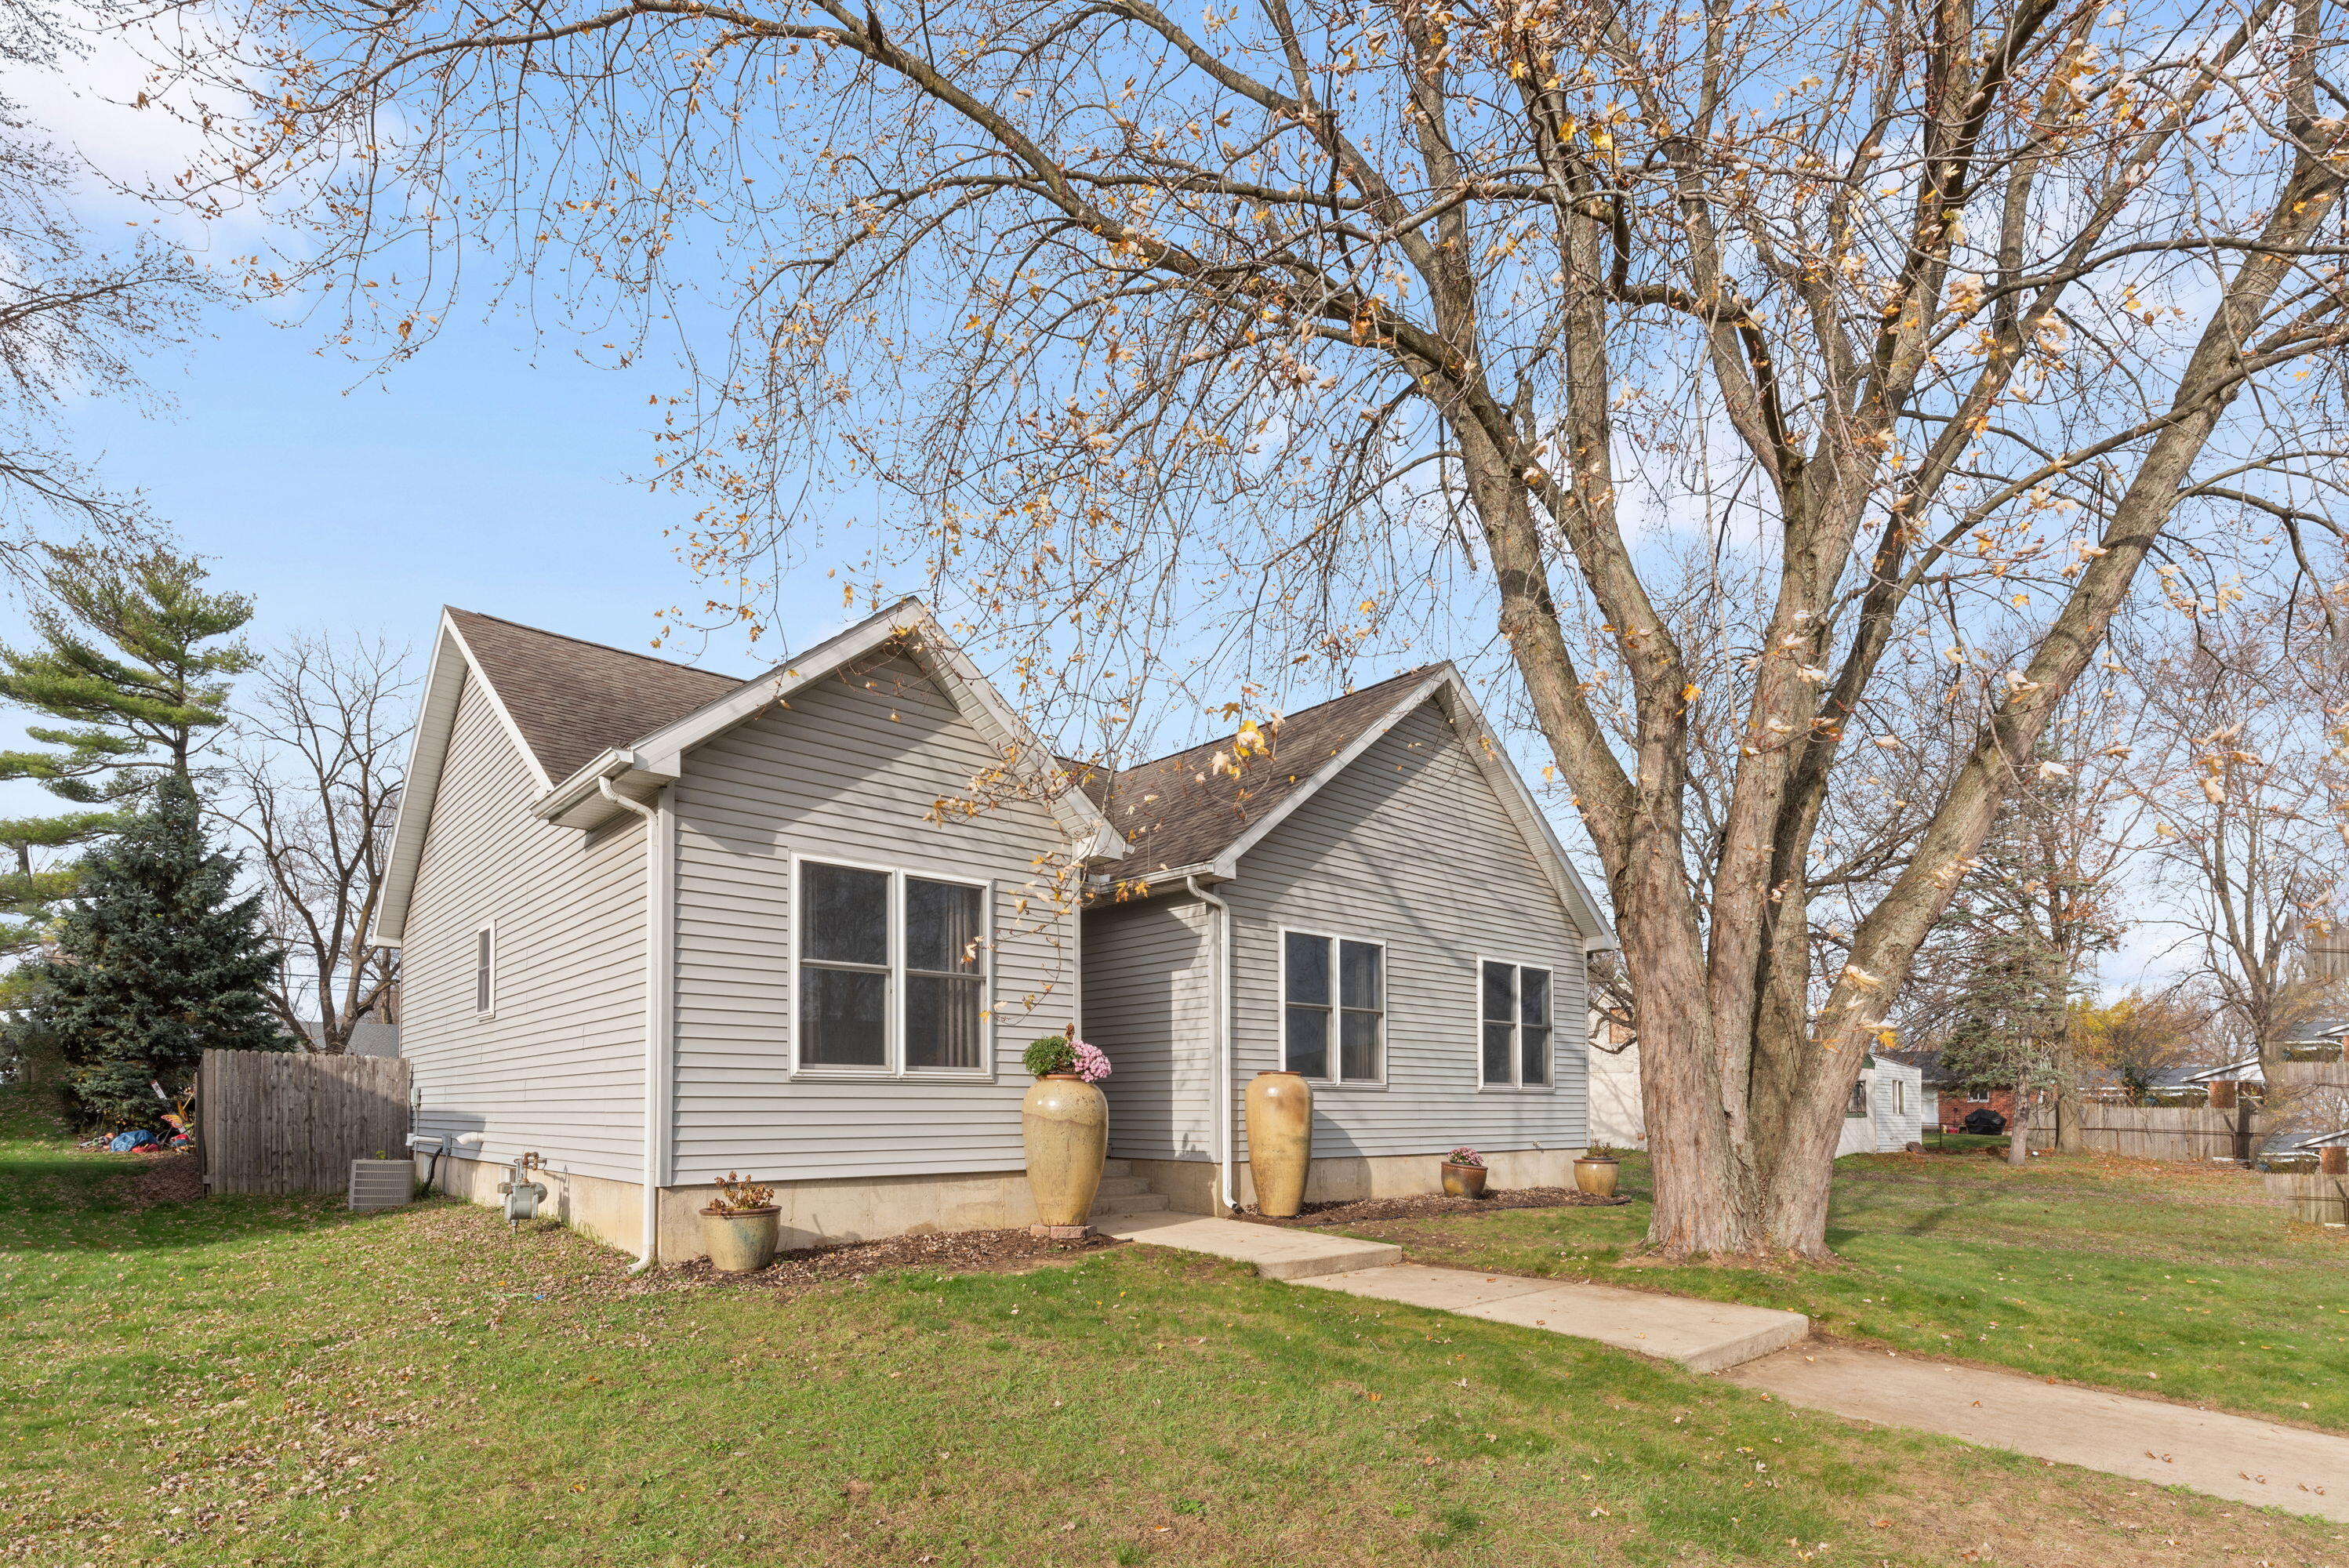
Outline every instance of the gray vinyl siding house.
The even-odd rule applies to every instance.
[[[1304,1053],[1310,1026],[1326,1026],[1310,1197],[1431,1190],[1438,1154],[1462,1142],[1485,1150],[1503,1185],[1557,1184],[1585,1141],[1582,954],[1607,929],[1450,666],[1415,672],[1288,717],[1245,747],[1216,743],[1112,775],[1056,758],[1030,734],[917,602],[908,601],[748,681],[452,610],[442,617],[375,938],[403,952],[402,1053],[412,1062],[419,1136],[439,1142],[448,1190],[489,1203],[511,1161],[538,1155],[555,1215],[615,1245],[670,1261],[700,1253],[698,1210],[731,1171],[775,1188],[787,1244],[1033,1222],[1020,1131],[1024,1045],[1075,1023],[1110,1056],[1113,1171],[1096,1213],[1249,1201],[1240,1103],[1248,1077]],[[1495,963],[1526,995],[1496,1026],[1486,995]],[[1316,1013],[1306,975],[1315,952],[1339,971]],[[1485,1041],[1497,1026],[1505,1081],[1488,1082]]]

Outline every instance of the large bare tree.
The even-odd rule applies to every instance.
[[[413,683],[404,650],[376,641],[297,636],[268,657],[243,696],[219,809],[249,839],[264,892],[263,915],[285,957],[268,1000],[289,1034],[327,1055],[346,1052],[357,1023],[390,1015],[398,981],[397,953],[364,944],[378,905],[412,717]]]
[[[2166,552],[2190,593],[2271,517],[2297,538],[2340,446],[2342,8],[2333,0],[2257,0],[2122,9],[2069,0],[1793,0],[1678,6],[1619,0],[1212,1],[1195,21],[1134,0],[504,0],[452,9],[337,0],[245,0],[235,41],[213,5],[162,92],[230,143],[188,190],[222,203],[284,181],[316,193],[282,277],[340,282],[355,324],[412,353],[451,306],[452,253],[487,250],[538,305],[563,298],[615,358],[678,341],[700,378],[665,415],[658,468],[705,502],[688,551],[741,614],[763,616],[760,583],[806,557],[833,486],[895,488],[873,573],[926,568],[1040,699],[1120,721],[1172,661],[1203,650],[1268,682],[1293,658],[1348,662],[1407,640],[1503,649],[1604,868],[1639,1007],[1658,1256],[1824,1255],[1828,1171],[1850,1083],[1915,951],[2150,556]],[[1859,748],[1903,739],[1886,675],[1943,655],[1982,713],[1827,974],[1816,972],[1808,913],[1818,833]],[[1698,729],[1727,741],[1717,822],[1692,817]],[[1678,630],[1709,614],[1719,632],[1701,653]]]

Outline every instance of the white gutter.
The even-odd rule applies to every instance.
[[[639,1274],[657,1264],[658,1194],[666,1179],[671,1137],[673,1054],[669,1047],[674,929],[670,845],[674,820],[665,788],[650,807],[617,793],[608,778],[597,779],[597,790],[607,799],[645,820],[647,838],[646,882],[646,1053],[640,1254],[628,1272]]]
[[[1216,947],[1214,1032],[1218,1103],[1216,1122],[1217,1151],[1223,1200],[1228,1212],[1237,1210],[1233,1127],[1233,1066],[1231,1044],[1232,977],[1231,913],[1227,903],[1201,885],[1196,875],[1185,877],[1188,891],[1216,912]]]

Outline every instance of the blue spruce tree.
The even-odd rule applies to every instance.
[[[34,1024],[57,1042],[67,1064],[67,1088],[81,1110],[103,1125],[154,1128],[164,1109],[150,1085],[175,1094],[189,1086],[204,1048],[280,1050],[292,1048],[266,1006],[261,988],[281,959],[256,919],[260,896],[235,897],[236,860],[212,846],[192,789],[185,778],[168,774],[156,786],[150,809],[126,820],[118,835],[82,861],[80,894],[56,928],[54,948],[36,964]]]

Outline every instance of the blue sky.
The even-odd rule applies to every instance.
[[[211,559],[216,583],[256,596],[260,644],[301,625],[368,630],[424,645],[440,605],[450,603],[632,648],[647,648],[664,606],[697,603],[696,585],[661,533],[688,515],[679,499],[625,481],[653,450],[644,432],[647,396],[674,385],[658,372],[591,369],[510,321],[456,325],[427,354],[380,377],[362,381],[348,362],[321,356],[316,328],[274,326],[258,314],[222,311],[183,363],[158,365],[157,386],[178,395],[178,409],[159,418],[101,402],[84,405],[76,420],[78,438],[115,483],[140,487],[190,548]],[[842,618],[836,584],[804,591],[808,617],[828,624]],[[715,667],[747,671],[754,663],[737,637],[706,650]],[[794,642],[820,630],[793,616]]]

